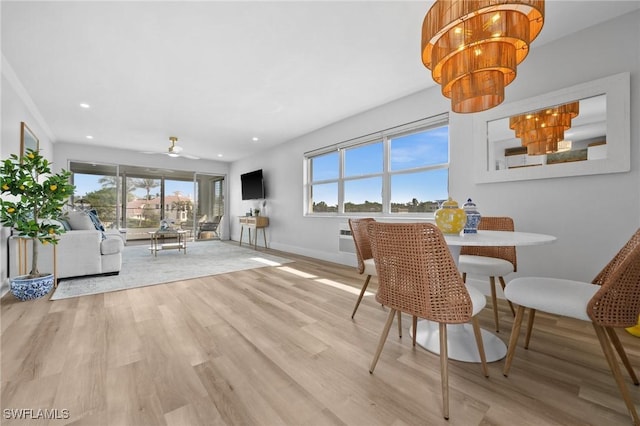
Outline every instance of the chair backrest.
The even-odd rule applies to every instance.
[[[391,223],[371,222],[368,226],[369,238],[378,276],[378,289],[375,300],[384,305],[415,316],[442,323],[465,323],[471,319],[472,311],[471,299],[442,233],[433,223]]]
[[[365,266],[363,261],[372,258],[371,248],[369,240],[369,236],[367,232],[367,225],[376,220],[372,218],[362,218],[360,219],[349,219],[349,225],[355,246],[358,264],[358,270],[361,275],[364,271]]]
[[[629,327],[637,324],[640,311],[640,229],[638,229],[630,239],[594,279],[591,283],[600,285],[601,287],[588,303],[587,312],[592,321],[600,325],[610,327]]]
[[[463,246],[462,245],[460,253],[462,255],[473,255],[497,258],[506,260],[513,264],[515,273],[517,270],[517,265],[516,248],[513,246],[489,246],[485,247]],[[512,217],[482,216],[477,230],[515,231],[515,229]]]

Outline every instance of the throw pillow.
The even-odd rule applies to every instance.
[[[96,230],[105,231],[105,229],[98,217],[97,211],[94,209],[87,211],[87,213],[92,222],[95,227]]]
[[[88,214],[83,211],[69,211],[66,218],[72,230],[95,230],[96,228]]]
[[[69,223],[66,219],[63,219],[59,218],[58,220],[65,230],[66,231],[70,231],[71,229],[71,227]]]

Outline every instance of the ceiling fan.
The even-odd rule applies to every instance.
[[[176,145],[178,138],[174,136],[170,136],[169,139],[171,144],[168,148],[167,152],[142,152],[145,154],[162,154],[167,155],[171,157],[181,157],[189,159],[200,159],[200,157],[195,156],[187,154],[182,152],[183,148]]]

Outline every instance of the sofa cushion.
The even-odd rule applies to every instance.
[[[88,214],[83,211],[68,211],[66,219],[70,226],[72,230],[95,230],[96,228]]]
[[[100,246],[102,255],[106,255],[119,253],[123,247],[123,243],[121,237],[115,238],[109,238],[103,239]]]

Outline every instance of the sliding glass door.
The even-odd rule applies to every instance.
[[[98,216],[103,224],[108,228],[121,228],[121,220],[119,212],[120,198],[118,189],[120,185],[117,165],[109,164],[70,162],[69,170],[72,172],[72,182],[76,187],[71,202],[74,208],[90,210],[96,210]]]
[[[194,230],[196,239],[209,239],[220,238],[221,228],[224,224],[221,225],[224,213],[224,176],[200,174],[196,174],[195,180],[196,184],[197,204],[197,208],[195,216],[196,221]]]

